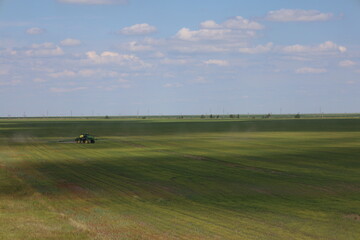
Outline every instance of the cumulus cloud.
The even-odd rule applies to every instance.
[[[134,55],[128,54],[120,54],[116,52],[105,51],[100,54],[98,54],[94,51],[90,51],[86,53],[87,58],[85,62],[86,63],[97,64],[101,65],[102,64],[108,64],[125,65],[129,65],[137,67],[143,67],[147,66],[140,58]]]
[[[58,46],[53,43],[47,42],[40,44],[34,44],[32,45],[30,50],[25,51],[25,54],[29,56],[45,56],[43,57],[50,56],[59,56],[64,55],[64,53],[62,49]]]
[[[81,4],[98,5],[104,5],[119,4],[123,4],[127,3],[127,0],[58,0],[58,2],[72,4]]]
[[[256,36],[255,30],[263,29],[262,25],[254,21],[251,21],[240,16],[237,16],[219,24],[212,20],[205,21],[200,24],[200,30],[191,30],[185,27],[180,29],[175,36],[176,40],[177,39],[188,41],[211,40],[222,40],[240,38],[247,38]]]
[[[243,53],[254,54],[265,53],[270,51],[273,47],[273,43],[270,42],[265,45],[259,45],[255,47],[251,48],[241,48],[240,47],[239,52]]]
[[[339,62],[339,66],[344,67],[350,67],[356,65],[356,62],[349,60],[344,60]]]
[[[233,29],[244,29],[259,30],[263,29],[263,26],[261,24],[254,21],[251,21],[240,16],[236,16],[236,17],[230,19],[221,24],[221,26],[226,28]]]
[[[221,25],[216,23],[216,22],[212,20],[209,20],[202,22],[200,25],[201,28],[221,28]]]
[[[157,31],[156,27],[150,25],[146,23],[141,23],[143,24],[137,24],[127,27],[124,28],[119,31],[119,33],[126,35],[144,35],[156,32]]]
[[[236,17],[228,19],[228,20],[224,22],[219,24],[212,20],[208,20],[201,23],[200,26],[203,29],[214,29],[218,28],[235,29],[245,29],[258,30],[263,29],[263,27],[260,23],[253,21],[251,21],[240,16],[236,16]]]
[[[77,39],[68,38],[63,40],[59,43],[63,46],[76,46],[81,45],[82,42],[81,41]]]
[[[316,74],[323,73],[327,72],[327,70],[323,68],[318,68],[302,67],[304,68],[300,68],[295,71],[296,73],[301,74],[309,74],[314,73]]]
[[[331,53],[338,52],[343,53],[347,51],[346,47],[338,45],[331,41],[327,41],[325,42],[320,44],[316,46],[310,46],[295,44],[297,45],[286,46],[282,48],[282,51],[286,53],[304,53],[308,54],[325,53]]]
[[[140,43],[136,41],[132,41],[128,43],[123,46],[125,49],[136,52],[149,51],[153,50],[154,49],[153,47],[149,45],[145,45]]]
[[[119,76],[122,75],[118,73],[118,72],[100,69],[82,69],[78,71],[66,70],[57,72],[49,73],[48,75],[53,78],[66,78],[83,77],[90,78],[94,77],[99,78],[105,78],[103,77],[109,78],[107,77],[114,78]]]
[[[192,41],[205,40],[219,40],[224,39],[226,35],[232,32],[232,30],[230,29],[203,29],[192,31],[190,29],[186,28],[181,28],[177,33],[175,37],[182,40]]]
[[[266,19],[270,21],[288,22],[295,21],[305,22],[316,21],[325,21],[330,19],[334,16],[333,15],[332,13],[321,13],[320,11],[314,10],[291,9],[290,9],[279,9],[281,10],[270,11],[267,15]]]
[[[41,28],[35,27],[34,28],[30,28],[26,30],[26,33],[30,35],[38,35],[42,34],[46,32],[46,30]]]
[[[212,65],[223,66],[227,66],[229,65],[228,61],[224,60],[214,59],[210,59],[208,60],[203,62],[207,65]]]

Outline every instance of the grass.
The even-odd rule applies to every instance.
[[[84,120],[79,119],[23,120],[0,120],[0,239],[251,239],[345,239],[360,239],[360,118],[333,119],[226,120],[164,119],[146,120],[106,119]],[[99,141],[95,144],[69,144],[58,141],[73,139],[82,132],[88,132],[98,137]]]

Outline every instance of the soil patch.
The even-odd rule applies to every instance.
[[[344,216],[345,218],[357,221],[360,221],[360,215],[358,214],[349,214]]]

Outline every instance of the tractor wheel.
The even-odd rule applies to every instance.
[[[95,140],[92,139],[91,142],[92,144],[95,143]]]
[[[90,143],[89,140],[86,140],[86,144],[89,144]]]
[[[86,140],[83,140],[83,143],[86,143]]]

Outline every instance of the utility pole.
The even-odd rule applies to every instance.
[[[323,118],[322,107],[320,105],[320,112],[321,118]]]

